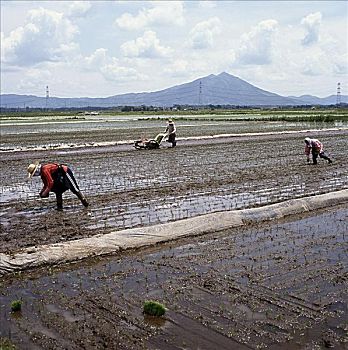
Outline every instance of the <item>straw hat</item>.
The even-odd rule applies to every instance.
[[[308,136],[307,138],[306,136],[305,141],[308,145],[309,144],[311,140]]]
[[[35,161],[34,163],[30,164],[29,165],[27,169],[28,173],[28,179],[31,179],[35,173],[35,172],[37,169],[39,165],[39,161]]]

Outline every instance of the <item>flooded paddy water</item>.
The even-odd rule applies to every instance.
[[[130,141],[141,138],[152,138],[160,132],[164,131],[166,124],[166,116],[157,117],[145,115],[141,116],[137,115],[107,116],[100,115],[98,116],[84,116],[66,117],[62,116],[42,117],[9,118],[1,119],[1,142],[0,151],[27,150],[38,148],[53,148],[64,145],[68,147],[91,145],[101,141],[105,142]],[[176,123],[179,137],[189,137],[236,133],[288,131],[294,130],[348,127],[348,123],[339,121],[327,123],[319,122],[310,122],[256,121],[252,118],[261,118],[258,114],[238,115],[233,114],[233,118],[245,118],[249,121],[229,120],[229,116],[222,117],[212,116],[180,116]]]
[[[23,349],[128,349],[133,348],[186,349],[303,348],[304,344],[318,348],[331,345],[344,349],[347,317],[347,207],[342,206],[315,214],[243,229],[195,238],[135,252],[126,252],[116,257],[81,264],[5,277],[0,288],[1,316],[0,337],[10,338]],[[68,120],[48,122],[27,121],[18,124],[8,121],[1,126],[0,221],[0,253],[12,253],[29,246],[67,241],[126,228],[147,226],[219,211],[249,208],[348,188],[347,146],[348,142],[347,125],[323,123],[273,122],[210,120],[177,120],[179,145],[173,150],[165,142],[160,150],[138,151],[126,142],[142,137],[152,137],[165,128],[165,120],[143,120],[128,116],[123,120]],[[71,193],[64,194],[64,212],[56,211],[54,194],[48,199],[39,199],[38,194],[42,185],[38,178],[28,183],[26,179],[26,167],[34,160],[65,163],[71,166],[82,191],[92,204],[86,210]],[[305,135],[319,138],[334,161],[331,166],[321,159],[317,166],[307,164],[303,152]],[[165,319],[144,318],[141,311],[144,299],[157,299],[169,307]],[[11,300],[22,298],[23,309],[21,314],[10,314],[8,306]],[[90,147],[93,143],[127,141],[123,144]],[[241,135],[210,140],[205,137],[223,134]],[[71,146],[63,150],[53,148],[63,143]],[[284,129],[293,133],[281,134]],[[250,135],[271,132],[275,134]]]
[[[347,323],[348,319],[347,300],[348,273],[347,268],[347,234],[348,208],[343,206],[245,228],[234,229],[221,233],[186,239],[136,251],[127,251],[114,257],[94,259],[87,262],[47,269],[43,269],[8,277],[2,284],[0,298],[1,311],[0,316],[1,328],[0,337],[6,337],[21,348],[30,349],[273,349],[345,349],[347,344]],[[167,307],[166,314],[162,318],[146,317],[142,312],[144,300],[157,300]],[[11,312],[9,306],[12,300],[22,300],[22,312]]]

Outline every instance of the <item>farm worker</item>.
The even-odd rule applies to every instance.
[[[45,198],[49,197],[49,192],[53,192],[56,194],[57,206],[58,211],[63,209],[63,201],[62,194],[66,191],[70,189],[80,200],[82,204],[86,207],[88,207],[89,203],[80,191],[79,187],[70,168],[66,165],[59,164],[55,163],[41,164],[38,162],[33,163],[35,164],[30,164],[27,169],[28,173],[28,179],[30,179],[34,176],[41,176],[44,186],[39,194],[41,198]]]
[[[310,160],[310,153],[312,153],[313,164],[317,164],[317,160],[318,156],[328,161],[329,165],[332,161],[325,153],[323,149],[323,145],[318,139],[314,139],[307,137],[305,139],[305,153],[307,157],[307,161],[309,164]]]
[[[170,142],[172,143],[172,147],[175,147],[176,145],[176,128],[174,123],[172,119],[168,119],[167,124],[167,126],[165,132],[168,136],[168,142]]]

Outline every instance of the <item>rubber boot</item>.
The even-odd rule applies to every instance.
[[[329,164],[333,163],[332,162],[332,161],[325,153],[321,153],[320,156],[322,158],[328,161]]]
[[[62,193],[56,193],[57,206],[57,210],[62,211],[63,209],[63,202]]]
[[[325,155],[323,158],[327,160],[330,165],[332,162],[332,161],[329,157]]]
[[[89,205],[88,201],[86,199],[81,192],[77,192],[76,194],[78,198],[79,198],[81,202],[84,206],[84,207],[88,207]]]

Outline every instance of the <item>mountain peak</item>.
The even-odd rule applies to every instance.
[[[216,76],[220,77],[233,77],[233,76],[226,72],[222,72]]]
[[[222,72],[218,74],[210,74],[199,79],[209,78],[213,78],[228,77],[234,77],[234,76],[226,72]]]

